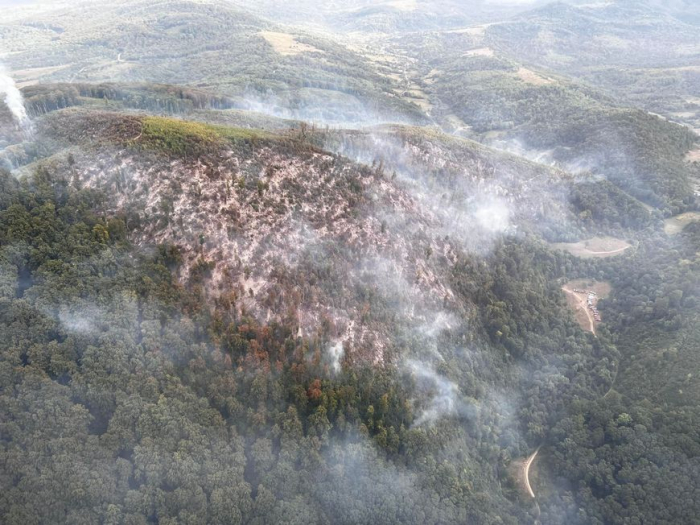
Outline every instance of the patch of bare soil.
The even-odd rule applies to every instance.
[[[554,243],[552,247],[567,251],[573,255],[582,258],[606,258],[622,254],[631,247],[631,244],[623,240],[611,237],[595,237],[590,239],[581,241],[574,243]]]
[[[538,447],[531,455],[526,458],[514,461],[511,466],[511,475],[513,475],[516,480],[517,484],[522,492],[531,498],[535,498],[536,496],[530,481],[530,471],[539,453],[540,447]]]
[[[700,212],[688,212],[666,219],[664,222],[664,230],[667,235],[675,235],[679,233],[687,226],[692,223],[700,220]]]
[[[690,162],[700,162],[700,148],[698,148],[687,153],[685,159]]]
[[[602,321],[602,319],[597,309],[599,300],[607,298],[611,291],[611,285],[605,281],[601,282],[592,280],[581,279],[568,282],[562,288],[566,295],[568,305],[574,312],[577,321],[583,329],[596,335],[596,325]]]

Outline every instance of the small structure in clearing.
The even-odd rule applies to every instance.
[[[622,254],[631,247],[631,244],[623,240],[610,237],[595,237],[590,239],[573,243],[554,243],[552,247],[567,251],[576,257],[587,258],[603,258],[610,257]]]
[[[687,212],[682,214],[669,218],[664,221],[664,230],[666,234],[671,236],[679,233],[687,226],[692,223],[700,220],[700,212]]]
[[[575,317],[583,329],[589,331],[595,335],[596,333],[596,324],[602,322],[602,318],[597,307],[599,300],[607,298],[612,288],[608,282],[600,282],[586,279],[572,281],[564,285],[561,289],[565,292],[567,299],[567,304],[575,311]]]

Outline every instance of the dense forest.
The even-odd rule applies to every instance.
[[[3,472],[13,474],[3,478],[2,514],[4,523],[93,522],[144,523],[152,521],[180,523],[361,522],[491,521],[488,507],[467,503],[491,498],[483,481],[441,459],[439,450],[457,437],[446,429],[414,427],[410,377],[397,377],[397,371],[351,366],[333,377],[320,352],[321,332],[313,340],[300,341],[283,325],[260,326],[253,319],[232,315],[231,298],[221,300],[213,312],[204,306],[201,290],[181,288],[171,276],[179,261],[177,248],[164,246],[147,254],[132,251],[123,219],[96,216],[93,211],[103,197],[89,190],[76,191],[42,171],[21,184],[5,172],[2,176],[2,252]],[[501,463],[505,459],[494,449],[485,458]],[[439,492],[423,492],[420,487],[436,487]]]
[[[673,439],[663,398],[651,403],[647,392],[635,400],[634,379],[616,373],[636,350],[642,326],[652,322],[654,334],[693,338],[698,289],[696,227],[668,240],[645,217],[648,239],[630,259],[584,260],[551,249],[535,236],[505,238],[487,258],[463,253],[451,272],[453,284],[465,303],[477,308],[469,332],[449,328],[427,337],[395,320],[395,359],[390,367],[367,366],[347,353],[338,370],[325,353],[331,324],[302,339],[295,333],[296,319],[263,325],[237,308],[237,295],[222,296],[212,305],[206,295],[207,268],[184,287],[176,277],[183,257],[178,246],[160,245],[147,250],[130,244],[126,216],[104,214],[106,195],[95,189],[74,187],[68,161],[68,172],[42,167],[20,181],[3,172],[1,209],[3,350],[3,471],[14,473],[3,480],[2,512],[6,523],[85,522],[141,523],[150,521],[243,523],[294,522],[372,523],[509,522],[528,520],[511,464],[544,443],[545,463],[572,484],[571,495],[587,509],[584,515],[564,495],[553,495],[540,519],[612,522],[627,497],[638,502],[628,515],[653,516],[661,522],[686,521],[695,511],[680,502],[693,500],[692,492],[674,491],[679,513],[662,514],[644,492],[656,490],[651,479],[636,480],[600,472],[602,487],[592,490],[590,460],[576,459],[587,449],[607,457],[605,461],[638,470],[629,451],[647,430],[658,453],[687,468],[686,481],[696,479],[694,438]],[[612,318],[597,339],[585,334],[562,309],[561,278],[593,276],[612,280],[617,293],[602,308]],[[177,135],[162,143],[169,128],[158,125],[155,145],[168,144],[167,155],[201,156],[206,151]],[[401,362],[425,354],[425,345],[435,346],[442,359],[434,372],[420,373]],[[619,204],[609,204],[589,218],[602,226],[619,227]],[[424,422],[445,389],[457,399],[444,418]],[[698,410],[678,398],[674,410],[691,429]],[[689,370],[694,354],[663,354],[672,367]],[[387,316],[393,306],[375,295],[369,315]],[[622,423],[635,431],[634,436],[606,439]],[[323,279],[324,268],[311,265],[308,279]],[[652,478],[665,487],[670,470],[661,470]],[[578,207],[589,192],[605,192],[605,187],[581,189]],[[638,497],[625,491],[629,482],[642,486]],[[608,188],[609,199],[619,199],[616,189]]]

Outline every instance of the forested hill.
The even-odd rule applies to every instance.
[[[577,218],[576,203],[557,196],[556,185],[619,199],[614,186],[579,182],[561,173],[461,140],[409,128],[384,128],[371,132],[265,131],[217,126],[90,107],[88,96],[79,108],[65,108],[37,117],[36,132],[50,157],[23,166],[21,182],[6,173],[3,180],[2,227],[4,360],[10,389],[2,390],[8,413],[4,465],[25,464],[4,487],[3,512],[9,522],[40,521],[158,520],[263,523],[288,519],[321,522],[489,522],[495,514],[515,523],[528,520],[529,506],[521,504],[516,460],[544,441],[556,448],[564,433],[551,433],[582,400],[595,403],[611,389],[621,360],[607,329],[596,338],[584,333],[564,309],[560,280],[589,274],[613,277],[625,266],[582,261],[546,246],[540,236],[582,235],[600,228],[636,236],[610,214],[620,208],[600,208],[590,224]],[[465,205],[479,186],[493,190],[490,215],[507,202],[509,227],[486,221],[475,207],[472,230],[450,230],[445,220]],[[562,220],[544,224],[533,215],[530,192],[553,199],[545,209],[561,206]],[[553,500],[546,511],[554,523],[570,510],[563,500]],[[65,465],[51,452],[41,467],[37,448],[65,451]],[[20,414],[39,411],[48,418],[39,428]],[[693,287],[683,283],[680,304],[691,304]],[[526,172],[534,187],[523,187],[517,174]],[[367,163],[362,167],[318,144]],[[40,506],[45,491],[51,492],[51,506]],[[318,213],[345,211],[334,221]],[[647,232],[661,218],[647,215]]]
[[[272,289],[268,298],[222,283],[224,294],[212,297],[211,239],[196,237],[196,248],[177,236],[168,244],[136,242],[144,232],[191,231],[193,217],[177,216],[179,203],[156,205],[157,215],[140,215],[138,161],[146,171],[170,165],[165,187],[188,184],[178,163],[202,174],[193,187],[180,190],[203,205],[212,201],[211,184],[225,184],[232,168],[215,151],[224,146],[238,163],[260,154],[283,175],[287,163],[314,162],[318,170],[329,159],[297,139],[150,117],[140,121],[115,114],[51,114],[37,133],[66,132],[70,147],[41,162],[21,182],[4,172],[0,238],[2,245],[3,414],[3,470],[15,473],[3,481],[2,511],[5,522],[204,521],[223,523],[316,522],[484,522],[505,511],[513,524],[525,518],[527,507],[520,508],[508,469],[511,459],[526,452],[572,396],[598,396],[606,388],[605,369],[614,358],[612,347],[586,336],[569,316],[555,315],[562,299],[554,280],[568,259],[550,254],[534,239],[492,238],[492,269],[480,257],[458,249],[444,279],[455,295],[447,304],[436,303],[418,330],[400,303],[411,299],[410,283],[377,281],[377,267],[348,286],[339,281],[345,258],[367,242],[344,237],[299,247],[296,282],[312,285],[298,291],[297,308]],[[320,292],[346,311],[358,300],[360,335],[381,326],[392,335],[383,366],[362,357],[360,339],[337,347],[339,325],[330,315],[300,331],[303,309],[313,308]],[[281,205],[269,200],[286,185],[253,166],[231,180],[230,205],[250,208],[245,214]],[[352,209],[371,210],[366,184],[387,185],[379,171],[355,167],[338,157],[335,171],[327,167],[339,199],[346,192]],[[527,293],[508,274],[532,281],[541,290],[534,317],[526,322],[499,307],[506,296],[527,302]],[[251,306],[251,298],[276,305],[280,315],[266,324]],[[439,250],[414,242],[435,269],[444,265]],[[560,361],[564,344],[572,363],[584,359],[591,373],[581,374]],[[239,223],[253,233],[266,225],[241,224],[242,212],[225,219],[231,232]],[[288,196],[303,208],[314,194],[304,190]],[[482,349],[474,337],[481,329],[497,350]],[[114,209],[123,191],[136,197],[129,205]],[[527,367],[551,371],[532,378],[519,375]],[[400,225],[389,221],[376,227],[390,236]],[[541,258],[556,265],[543,275],[535,262]],[[543,395],[519,397],[520,388],[537,388]],[[411,203],[398,187],[386,197]],[[261,267],[251,261],[251,287]],[[102,148],[119,169],[110,173]],[[460,319],[468,319],[475,333],[464,332]],[[540,347],[545,333],[553,339],[551,348]],[[273,269],[278,280],[294,267]],[[309,229],[324,228],[309,216]],[[22,415],[40,414],[41,424]]]
[[[206,0],[31,3],[0,19],[4,67],[0,64],[0,524],[475,524],[694,524],[700,514],[700,159],[693,63],[698,51],[693,6],[680,1],[519,3],[437,0],[258,3]],[[657,98],[658,85],[673,87]]]
[[[234,8],[230,2],[222,1],[172,0],[155,4],[141,0],[120,0],[107,4],[86,3],[45,14],[33,15],[19,23],[0,24],[7,65],[19,73],[18,80],[31,84],[38,80],[63,82],[96,81],[165,83],[206,87],[235,98],[252,109],[287,117],[341,122],[422,121],[424,117],[418,108],[396,97],[392,80],[374,72],[355,54],[332,40],[297,30],[292,31]]]

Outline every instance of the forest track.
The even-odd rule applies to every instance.
[[[525,462],[523,465],[523,477],[526,488],[529,494],[532,498],[536,498],[535,494],[530,483],[529,474],[530,469],[540,450],[541,446],[535,450],[535,451]]]
[[[585,314],[588,320],[589,326],[589,331],[596,337],[595,321],[588,308],[587,303],[587,298],[578,294],[572,289],[567,286],[563,286],[562,289],[564,292],[574,297],[577,303],[577,310],[582,310]]]
[[[625,247],[614,250],[606,251],[589,251],[588,253],[592,255],[612,255],[626,251],[629,247]]]

